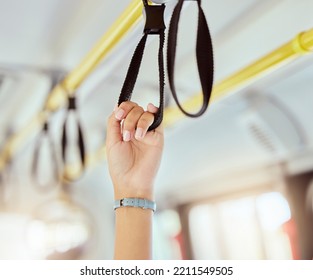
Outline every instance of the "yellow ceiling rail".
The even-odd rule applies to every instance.
[[[76,68],[65,77],[63,81],[54,88],[49,95],[43,111],[34,116],[26,126],[9,138],[0,154],[0,171],[4,169],[6,165],[17,151],[18,149],[29,134],[37,127],[42,125],[48,118],[50,114],[64,106],[65,103],[69,94],[74,94],[75,90],[81,85],[90,74],[100,63],[126,34],[142,17],[142,0],[132,0],[128,7],[124,11],[117,19],[110,28]]]

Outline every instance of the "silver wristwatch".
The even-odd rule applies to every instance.
[[[136,207],[144,209],[150,209],[154,211],[156,211],[156,203],[152,201],[146,199],[136,198],[122,198],[124,199],[116,200],[114,202],[114,210],[121,207]]]

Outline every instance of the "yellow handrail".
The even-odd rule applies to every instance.
[[[55,87],[49,95],[43,111],[40,112],[32,118],[28,124],[19,131],[10,137],[0,153],[0,171],[3,170],[14,154],[22,144],[23,140],[37,127],[42,125],[48,118],[50,114],[62,107],[65,103],[69,94],[74,94],[74,92],[89,75],[109,53],[127,33],[142,17],[142,0],[133,0],[94,47],[74,70],[68,74],[62,82]]]

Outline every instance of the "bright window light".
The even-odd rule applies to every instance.
[[[258,197],[256,201],[256,205],[258,212],[261,224],[264,229],[270,231],[275,231],[291,218],[291,214],[288,202],[283,196],[283,195],[277,192],[267,193],[262,195]]]

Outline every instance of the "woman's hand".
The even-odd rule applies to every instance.
[[[106,147],[110,174],[113,182],[114,187],[115,199],[120,199],[126,197],[136,197],[149,199],[153,199],[153,190],[154,180],[160,164],[164,142],[163,130],[161,126],[153,131],[147,132],[154,120],[154,114],[158,109],[150,103],[146,111],[135,103],[130,101],[122,103],[119,107],[115,109],[108,121]]]

